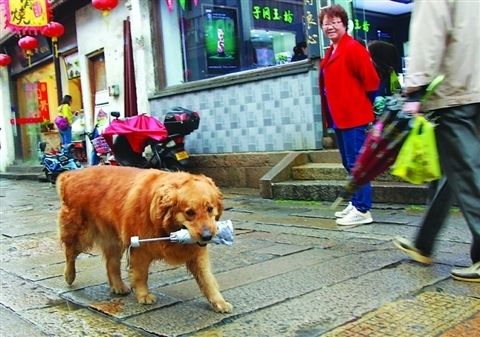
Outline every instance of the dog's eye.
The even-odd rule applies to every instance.
[[[207,209],[208,213],[212,213],[214,208],[211,206],[210,205]]]
[[[187,211],[185,212],[187,216],[191,217],[195,216],[195,211],[192,209],[187,209],[189,210],[185,210]]]

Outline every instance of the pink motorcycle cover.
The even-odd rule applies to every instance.
[[[128,142],[132,148],[132,150],[138,153],[142,153],[149,140],[162,141],[166,139],[168,134],[167,130],[162,122],[153,117],[146,114],[139,114],[141,115],[126,118],[124,119],[114,119],[111,123],[102,133],[102,135],[105,139],[111,148],[113,145],[113,135],[122,135],[126,137]]]

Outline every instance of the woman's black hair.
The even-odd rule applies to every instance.
[[[62,104],[70,104],[72,100],[72,96],[70,95],[65,95],[62,100],[61,103]]]

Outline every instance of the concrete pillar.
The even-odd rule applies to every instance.
[[[4,172],[7,166],[13,164],[15,157],[14,146],[13,129],[10,123],[11,113],[10,91],[9,86],[10,82],[8,68],[4,67],[0,67],[0,171]]]

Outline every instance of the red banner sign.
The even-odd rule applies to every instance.
[[[5,26],[16,33],[39,33],[42,28],[47,25],[51,14],[50,3],[48,0],[0,0],[4,7],[6,20]]]
[[[39,117],[23,117],[18,118],[14,118],[10,119],[10,124],[15,125],[35,124],[41,123],[43,120],[43,118]]]

